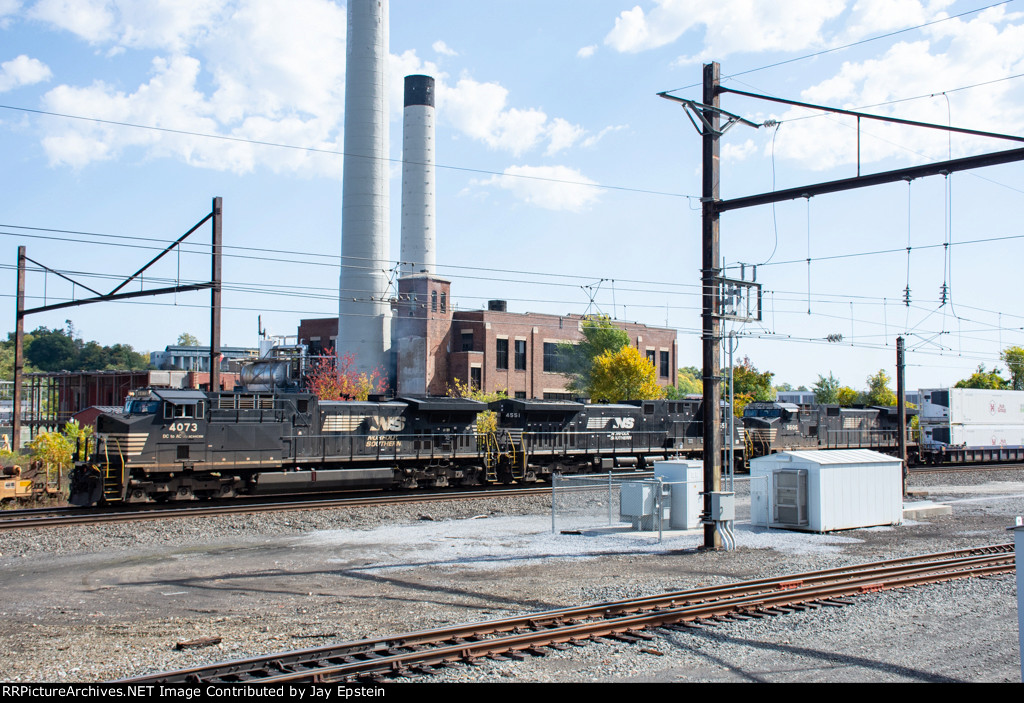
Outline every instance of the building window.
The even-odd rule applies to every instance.
[[[526,340],[515,340],[515,370],[526,370]]]
[[[479,367],[472,367],[470,370],[470,376],[471,390],[481,390],[482,386],[482,369]]]
[[[669,369],[669,351],[660,351],[660,376],[663,378],[669,378],[670,374]]]
[[[520,399],[525,399],[526,397],[526,392],[524,391],[516,391],[515,394],[515,398]]]
[[[544,372],[564,373],[568,366],[568,360],[567,355],[563,354],[558,343],[550,343],[544,342],[543,368]]]
[[[437,312],[438,306],[438,301],[437,290],[431,292],[431,312]]]
[[[446,310],[446,293],[442,291],[440,298],[440,312],[445,314]]]
[[[656,351],[652,349],[648,349],[646,352],[646,357],[648,362],[654,367],[656,366]]]
[[[469,351],[473,351],[473,332],[461,332],[461,350],[464,352]]]
[[[507,339],[496,339],[496,368],[502,370],[508,370],[508,360],[509,348]]]

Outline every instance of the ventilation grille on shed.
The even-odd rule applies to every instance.
[[[780,470],[773,473],[773,488],[774,522],[778,524],[796,526],[804,526],[808,524],[807,509],[807,470],[803,469],[795,470]]]

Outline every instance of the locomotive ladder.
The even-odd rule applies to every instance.
[[[107,502],[119,502],[123,500],[125,463],[120,441],[113,440],[118,451],[117,462],[111,462],[107,451],[107,443],[104,443],[104,462],[102,470],[103,482],[103,499]]]
[[[510,472],[513,479],[520,480],[524,480],[526,470],[525,451],[522,450],[523,444],[523,430],[520,428],[506,430],[506,435],[509,446],[508,452]],[[522,458],[522,463],[517,462],[516,452],[519,448]]]
[[[505,429],[500,439],[495,432],[486,434],[484,459],[485,469],[485,480],[493,484],[499,480],[497,469],[503,458],[507,458],[510,477],[515,480],[524,480],[526,472],[526,462],[525,451],[523,447],[523,429]],[[517,461],[517,448],[522,458],[521,463]]]
[[[494,432],[489,432],[484,435],[485,452],[484,455],[485,477],[485,481],[489,483],[497,483],[497,475],[496,468],[500,455],[496,436]]]

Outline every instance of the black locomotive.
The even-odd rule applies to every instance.
[[[745,407],[743,421],[747,460],[781,451],[802,450],[866,448],[893,454],[898,448],[899,433],[896,407],[841,407],[837,405],[799,405],[775,402],[752,402]],[[916,410],[910,409],[908,415],[916,414]]]
[[[301,390],[255,392],[255,383],[246,391],[210,393],[192,390],[146,390],[134,392],[120,412],[100,415],[96,428],[97,445],[87,461],[78,462],[71,474],[70,503],[83,507],[100,503],[141,502],[354,489],[530,482],[549,479],[552,472],[581,473],[647,467],[654,459],[675,456],[699,457],[703,450],[700,400],[654,400],[609,405],[556,401],[509,399],[492,403],[493,427],[478,430],[478,415],[489,410],[486,404],[468,399],[405,397],[367,401],[323,401]]]

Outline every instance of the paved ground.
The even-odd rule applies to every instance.
[[[744,499],[740,496],[739,550],[728,554],[699,552],[700,532],[667,534],[660,544],[655,535],[588,530],[579,535],[553,534],[547,500],[501,500],[413,507],[180,520],[78,529],[60,528],[5,535],[0,547],[0,660],[5,681],[100,681],[213,661],[595,601],[1011,540],[1006,528],[1024,511],[1024,475],[1017,471],[985,476],[920,478],[916,483],[953,507],[953,515],[909,522],[902,526],[813,535],[756,528],[742,522]],[[1020,678],[1014,581],[1005,577],[868,597],[849,608],[723,626],[661,638],[645,652],[630,645],[597,645],[519,664],[499,663],[453,669],[438,680],[561,681],[1016,681]],[[204,636],[221,637],[216,647],[177,652],[175,643]]]

